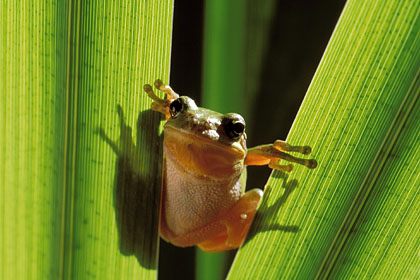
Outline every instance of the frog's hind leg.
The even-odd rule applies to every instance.
[[[271,168],[287,172],[290,172],[293,168],[293,164],[283,165],[278,164],[278,161],[281,159],[291,162],[297,163],[305,166],[312,169],[317,166],[316,160],[312,159],[306,159],[298,158],[284,152],[284,151],[291,152],[297,152],[305,155],[311,153],[311,148],[308,146],[294,146],[290,145],[285,142],[280,140],[276,140],[273,144],[269,144],[257,146],[249,149],[248,150],[245,162],[246,165],[267,165]]]
[[[263,192],[259,189],[253,189],[246,192],[242,197],[229,212],[229,213],[221,218],[216,222],[225,225],[225,230],[213,237],[198,244],[197,244],[203,251],[210,252],[215,252],[233,249],[237,248],[242,245],[256,212],[258,204],[262,196]]]

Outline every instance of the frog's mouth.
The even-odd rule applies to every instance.
[[[187,170],[197,175],[220,177],[228,177],[238,175],[242,170],[246,153],[244,147],[238,142],[226,144],[211,138],[204,135],[199,135],[180,129],[167,126],[165,129],[164,140],[164,148],[167,159],[175,162]]]

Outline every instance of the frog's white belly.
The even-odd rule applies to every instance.
[[[187,170],[183,170],[179,163],[166,157],[165,166],[163,197],[163,213],[168,228],[176,235],[184,234],[208,224],[213,221],[219,216],[222,215],[232,208],[241,197],[241,188],[238,175],[231,178],[224,178],[217,179],[213,178],[199,177],[193,174],[189,174]]]

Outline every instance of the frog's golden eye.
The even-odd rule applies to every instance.
[[[245,130],[245,123],[243,119],[240,115],[236,114],[228,114],[223,120],[224,127],[225,133],[230,139],[234,140],[238,140],[243,134]]]
[[[183,109],[184,107],[184,103],[182,99],[180,98],[176,98],[178,99],[173,100],[170,105],[170,113],[172,118],[176,118],[180,113]]]

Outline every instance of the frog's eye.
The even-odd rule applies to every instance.
[[[230,139],[234,140],[238,140],[243,134],[245,130],[245,123],[243,119],[240,115],[236,114],[233,115],[235,116],[229,116],[229,118],[225,118],[223,122],[224,122],[224,127],[225,133]]]
[[[170,108],[170,113],[172,118],[176,118],[183,109],[184,105],[184,103],[182,99],[180,98],[176,98],[178,99],[173,100],[170,105],[169,110]]]

